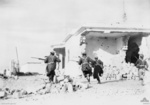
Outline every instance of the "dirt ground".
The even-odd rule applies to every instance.
[[[80,90],[76,92],[70,93],[56,93],[58,94],[50,93],[42,95],[33,95],[26,97],[18,99],[11,98],[9,99],[0,99],[0,105],[42,105],[40,104],[45,105],[47,104],[52,105],[99,105],[134,105],[150,105],[150,97],[145,93],[145,89],[143,85],[142,87],[140,83],[138,80],[134,80],[114,81],[108,81],[106,82],[102,81],[102,84],[97,84],[97,81],[92,79],[90,86],[90,88],[84,90]],[[20,89],[23,89],[33,91],[44,85],[44,83],[48,81],[46,77],[41,75],[36,75],[38,76],[23,76],[21,77],[17,80],[12,79],[6,80],[5,81],[1,79],[0,80],[0,88]],[[81,81],[86,84],[86,80],[83,78]],[[147,99],[147,101],[142,101],[143,99]]]

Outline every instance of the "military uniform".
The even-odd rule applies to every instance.
[[[136,66],[138,68],[139,72],[138,71],[139,75],[138,73],[139,77],[140,80],[144,78],[145,74],[145,71],[148,67],[148,65],[146,61],[141,59],[138,59]]]
[[[82,57],[81,59],[80,57],[79,64],[80,66],[82,63],[82,67],[81,68],[85,77],[87,77],[87,75],[88,73],[91,77],[92,73],[92,69],[90,65],[90,61],[91,63],[95,62],[89,57]]]
[[[47,57],[44,62],[47,63],[46,72],[47,72],[47,76],[48,76],[50,81],[53,81],[53,79],[55,75],[56,64],[57,62],[61,62],[59,58],[58,59],[55,55],[51,55]]]
[[[100,60],[98,60],[94,62],[94,71],[93,75],[94,79],[97,78],[95,79],[99,78],[99,75],[100,77],[103,73],[103,62]]]

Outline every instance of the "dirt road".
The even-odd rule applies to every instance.
[[[0,100],[0,105],[38,105],[36,104],[41,105],[47,104],[52,105],[97,105],[141,105],[147,104],[145,105],[150,105],[150,97],[148,97],[145,93],[145,88],[142,86],[141,86],[139,81],[137,80],[130,80],[118,81],[114,81],[102,82],[102,84],[97,84],[97,81],[93,79],[90,85],[90,88],[85,90],[80,90],[76,92],[70,93],[62,93],[54,94],[51,93],[43,95],[35,95],[18,99],[14,99]],[[5,87],[18,88],[22,88],[24,87],[25,89],[30,88],[30,87],[35,89],[38,86],[43,84],[43,78],[40,76],[36,76],[31,77],[22,77],[18,80],[14,82],[12,79],[11,82],[12,84],[8,83],[11,81],[8,81],[4,83]],[[85,78],[84,80],[83,78],[82,82],[86,82]],[[16,85],[19,83],[20,83],[20,85]],[[146,98],[146,102],[145,100]]]

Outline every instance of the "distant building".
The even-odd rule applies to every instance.
[[[135,63],[139,57],[139,53],[144,53],[145,57],[149,57],[150,49],[150,29],[145,28],[141,27],[119,27],[111,26],[107,27],[82,27],[77,31],[73,34],[69,35],[62,43],[55,45],[50,46],[59,54],[62,61],[60,64],[60,68],[65,68],[65,67],[69,61],[70,60],[74,57],[82,56],[81,55],[82,52],[86,52],[91,58],[94,58],[94,56],[98,56],[102,61],[103,59],[104,64],[109,65],[109,64],[116,65],[117,65],[124,61],[128,62]]]

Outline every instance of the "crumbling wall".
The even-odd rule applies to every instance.
[[[150,56],[150,36],[146,36],[144,37],[141,35],[136,36],[130,37],[130,38],[128,42],[128,47],[126,60],[130,62],[131,62],[135,63],[133,62],[134,60],[135,58],[135,62],[138,58],[139,53],[140,54],[144,54],[144,58],[149,58]],[[137,46],[137,47],[133,45],[136,44]]]
[[[143,37],[141,43],[140,50],[139,54],[140,53],[144,54],[145,58],[149,58],[150,56],[150,35],[146,36],[148,37]]]
[[[108,65],[106,64],[113,64],[116,60],[117,62],[116,57],[117,56],[119,55],[119,52],[123,45],[123,42],[121,37],[119,38],[102,37],[87,37],[87,41],[86,39],[87,44],[86,51],[88,55],[92,58],[95,58],[93,57],[98,56],[104,63],[104,64]],[[118,57],[117,57],[118,59],[120,58]]]

